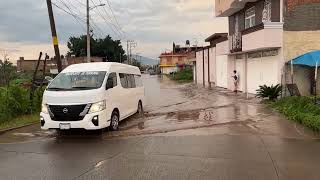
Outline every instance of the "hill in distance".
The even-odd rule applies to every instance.
[[[159,60],[154,59],[138,55],[133,54],[132,57],[143,64],[144,65],[155,65],[159,64]]]

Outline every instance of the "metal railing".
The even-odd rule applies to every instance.
[[[229,36],[229,46],[230,52],[235,52],[242,51],[242,37],[241,32],[238,32],[234,34]]]

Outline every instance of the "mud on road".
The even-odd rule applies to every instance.
[[[107,130],[102,132],[102,138],[108,139],[118,137],[126,137],[142,135],[151,135],[160,134],[162,135],[174,132],[179,134],[183,130],[190,134],[204,130],[207,133],[220,133],[229,134],[238,133],[261,134],[300,138],[318,138],[317,134],[299,125],[290,122],[255,98],[251,98],[247,99],[244,94],[235,94],[227,90],[218,88],[207,89],[191,84],[179,84],[169,80],[165,76],[161,77],[155,76],[143,76],[143,80],[146,88],[146,97],[145,114],[141,117],[136,115],[121,122],[119,131],[113,132]],[[53,131],[41,131],[39,125],[32,126],[8,132],[0,136],[0,143],[16,142],[34,140],[40,140],[46,138],[55,138],[62,135]],[[80,137],[101,136],[100,132],[92,132],[77,131],[65,134],[70,137]]]

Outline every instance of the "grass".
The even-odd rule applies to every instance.
[[[6,121],[2,122],[0,122],[0,131],[3,130],[7,129],[12,128],[18,127],[35,123],[39,121],[39,114],[36,114],[32,115],[25,115],[15,118],[14,118],[11,120]]]
[[[183,70],[175,73],[171,75],[169,75],[169,78],[176,81],[181,83],[185,83],[192,82],[193,80],[193,71],[189,69],[185,69],[187,70]]]
[[[320,106],[315,104],[313,98],[309,97],[286,97],[274,102],[270,103],[271,107],[277,110],[283,114],[289,119],[296,122],[300,123],[316,131],[320,131]]]

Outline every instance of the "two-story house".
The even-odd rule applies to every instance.
[[[244,92],[255,93],[260,85],[265,85],[279,84],[292,81],[288,75],[288,68],[284,65],[292,59],[298,56],[320,48],[320,0],[215,0],[215,15],[218,17],[228,17],[229,21],[229,34],[228,38],[229,46],[227,65],[229,70],[233,69],[237,70],[240,75],[240,81],[241,85],[240,90]],[[310,86],[307,73],[311,70],[304,67],[297,67],[295,70],[295,82],[298,86],[302,94],[307,94]],[[233,81],[230,77],[228,81]]]
[[[168,74],[179,71],[187,67],[192,67],[195,59],[195,50],[202,47],[191,46],[193,47],[181,47],[178,45],[173,44],[173,49],[171,52],[167,52],[161,53],[160,57],[159,55],[160,61],[160,65],[161,73],[164,74]]]

